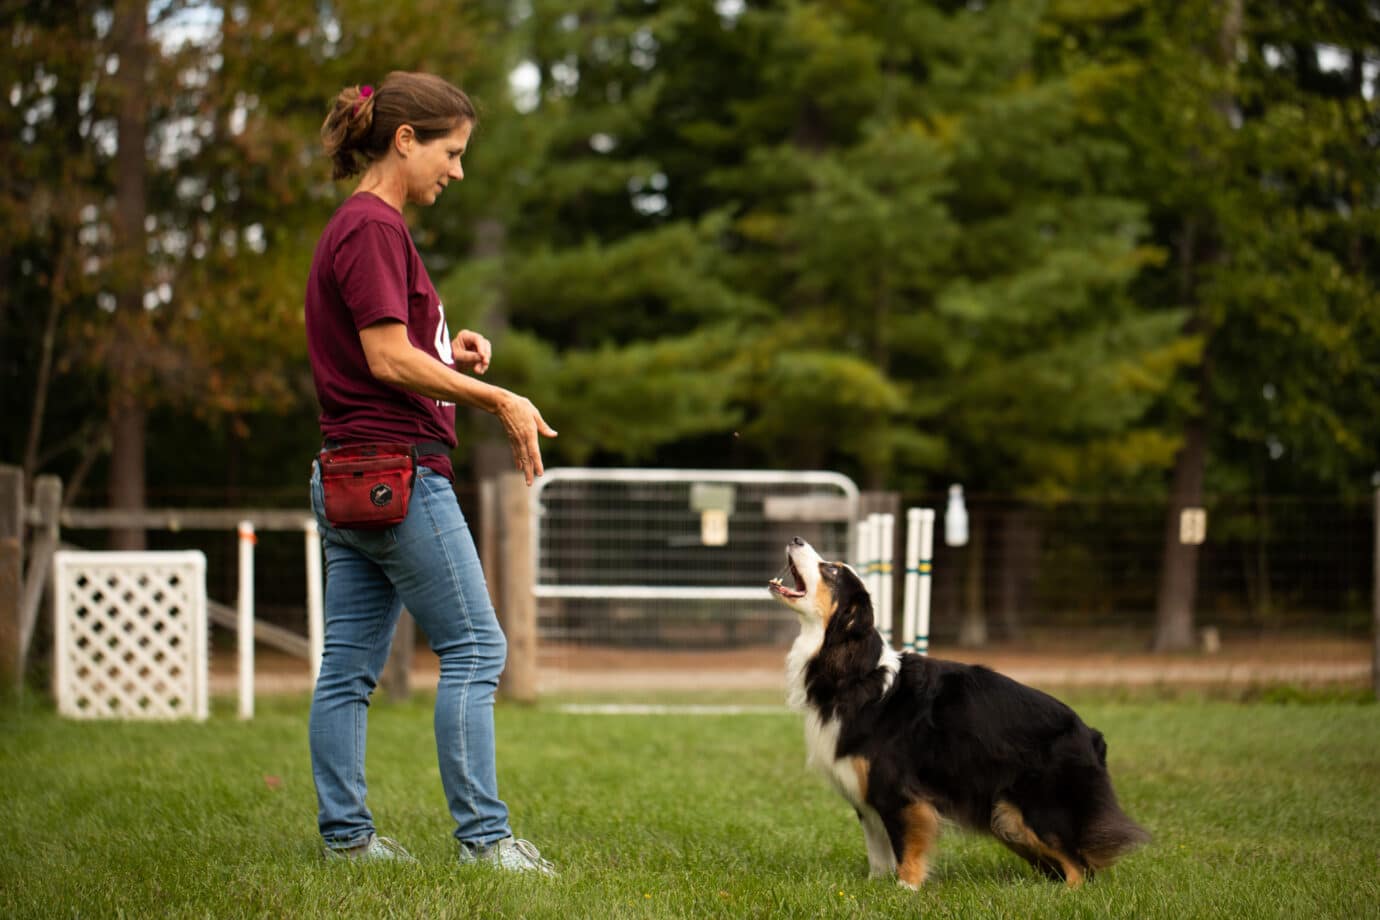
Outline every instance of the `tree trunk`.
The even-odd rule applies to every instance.
[[[1211,253],[1210,227],[1203,226],[1191,215],[1185,221],[1179,254],[1182,303],[1194,305],[1188,328],[1208,338],[1196,376],[1197,413],[1185,424],[1183,445],[1176,459],[1164,530],[1162,561],[1153,649],[1160,652],[1188,649],[1194,646],[1195,619],[1194,615],[1198,578],[1198,547],[1180,542],[1180,516],[1185,507],[1201,507],[1207,456],[1211,370],[1211,338],[1213,331],[1197,295],[1197,273],[1200,265],[1221,257],[1221,252]],[[1243,15],[1242,0],[1221,0],[1217,47],[1205,50],[1214,65],[1224,71],[1234,68]],[[1213,106],[1221,119],[1230,123],[1237,117],[1235,100],[1225,92],[1213,99]]]
[[[139,509],[145,507],[145,460],[146,410],[143,404],[137,331],[143,312],[146,202],[145,185],[147,127],[145,77],[148,60],[146,3],[123,0],[117,6],[111,28],[120,67],[116,78],[117,96],[116,212],[114,218],[115,253],[113,270],[117,305],[111,349],[109,403],[112,446],[109,479],[109,504],[112,509]],[[143,530],[122,529],[111,532],[112,549],[143,550],[146,544]]]
[[[38,472],[40,446],[47,399],[49,395],[59,316],[61,308],[67,297],[66,275],[67,265],[70,260],[70,241],[64,238],[64,233],[60,231],[54,234],[54,240],[61,250],[56,258],[41,346],[40,362],[35,383],[34,397],[23,460],[23,469],[26,480],[31,480]]]
[[[1155,634],[1152,645],[1155,651],[1165,652],[1188,649],[1194,646],[1194,611],[1197,587],[1198,546],[1183,543],[1180,539],[1180,520],[1182,509],[1201,506],[1206,459],[1206,426],[1201,418],[1187,425],[1184,445],[1176,459],[1174,478],[1164,530],[1164,548],[1158,596]]]
[[[1184,508],[1201,507],[1207,455],[1207,410],[1210,393],[1209,378],[1210,355],[1206,346],[1195,375],[1196,413],[1185,423],[1182,447],[1177,455],[1163,532],[1162,555],[1154,636],[1151,645],[1153,650],[1163,652],[1183,650],[1193,647],[1197,577],[1198,547],[1181,542],[1180,523]],[[1186,304],[1195,300],[1195,280],[1199,259],[1200,244],[1197,221],[1191,217],[1186,220],[1178,245],[1180,296]],[[1208,335],[1201,305],[1196,303],[1186,325],[1185,332]]]

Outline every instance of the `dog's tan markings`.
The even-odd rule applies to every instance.
[[[1078,888],[1084,883],[1084,872],[1066,853],[1042,840],[1027,824],[1019,808],[1007,801],[1001,801],[994,807],[991,818],[991,828],[994,834],[1022,857],[1032,861],[1043,861],[1059,867],[1069,888]]]
[[[833,589],[822,577],[816,584],[813,602],[816,610],[819,611],[823,626],[827,629],[830,621],[837,612],[837,603]]]
[[[906,887],[916,890],[923,883],[927,874],[929,853],[939,833],[940,819],[935,807],[924,801],[910,804],[901,812],[904,825],[902,845],[897,871],[899,882]]]
[[[868,779],[870,772],[870,763],[865,757],[856,756],[851,759],[856,777],[860,803],[866,803],[868,792]]]

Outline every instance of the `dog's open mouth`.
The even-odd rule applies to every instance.
[[[794,588],[787,587],[780,576],[772,579],[769,583],[769,588],[773,593],[786,598],[799,598],[805,596],[805,584],[793,560],[788,559],[787,568],[790,576],[794,583]]]

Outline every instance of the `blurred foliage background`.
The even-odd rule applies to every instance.
[[[1206,424],[1210,483],[1232,491],[1348,492],[1369,488],[1380,417],[1380,313],[1376,299],[1380,16],[1373,4],[1289,2],[1240,6],[1217,2],[1094,0],[1030,3],[637,0],[568,2],[66,2],[5,3],[0,140],[9,166],[0,182],[4,452],[32,472],[102,470],[110,439],[111,349],[132,340],[137,357],[124,371],[149,413],[146,478],[160,489],[232,490],[296,480],[317,436],[300,320],[303,280],[316,234],[348,188],[331,185],[315,129],[340,85],[380,81],[391,68],[433,70],[464,86],[483,107],[462,190],[409,217],[456,328],[473,325],[498,340],[492,379],[532,397],[563,434],[548,446],[551,463],[838,468],[875,487],[916,489],[960,479],[972,490],[1032,495],[1163,490],[1188,424]],[[143,250],[133,268],[118,261],[120,16],[146,16],[146,65],[134,80],[145,112]],[[461,445],[493,434],[480,419],[464,419]]]
[[[1372,2],[1157,0],[448,0],[156,0],[0,2],[0,226],[0,458],[64,478],[68,503],[153,504],[299,504],[319,432],[302,331],[302,291],[316,235],[349,188],[332,183],[316,132],[341,86],[378,82],[393,68],[436,71],[465,88],[482,107],[462,187],[408,218],[455,329],[476,327],[496,341],[490,379],[532,398],[562,435],[545,446],[547,464],[838,469],[868,488],[927,494],[960,480],[970,491],[1034,503],[1112,495],[1200,505],[1205,494],[1357,497],[1373,488],[1380,437],[1380,111],[1380,9]],[[499,430],[489,418],[462,412],[457,467],[465,478]]]

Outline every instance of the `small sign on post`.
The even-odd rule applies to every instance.
[[[1205,508],[1185,508],[1181,511],[1180,520],[1180,543],[1187,545],[1202,545],[1205,541],[1207,521]]]
[[[729,538],[728,520],[734,509],[736,494],[734,485],[725,483],[708,483],[699,482],[691,484],[690,495],[691,510],[699,512],[701,521],[700,543],[705,546],[726,546]]]
[[[701,512],[701,544],[707,546],[725,546],[728,542],[728,514],[720,509],[707,509]]]

